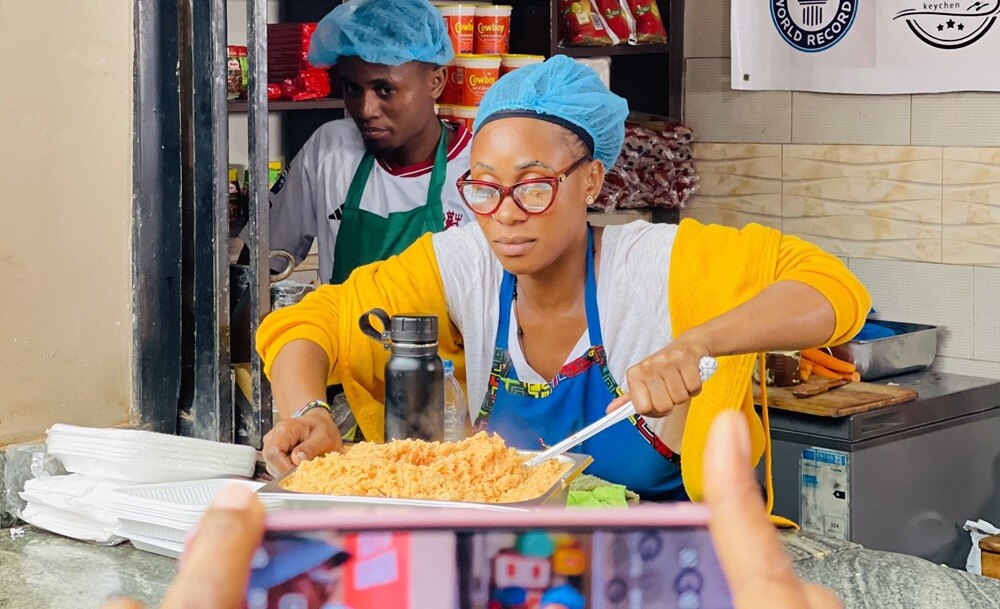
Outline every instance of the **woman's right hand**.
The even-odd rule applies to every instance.
[[[343,443],[340,431],[327,410],[320,408],[314,408],[297,419],[292,418],[283,420],[276,425],[264,436],[264,447],[262,452],[268,472],[275,476],[281,476],[297,466],[302,462],[340,449]]]

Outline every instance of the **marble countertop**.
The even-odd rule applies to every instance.
[[[0,530],[0,607],[7,609],[95,609],[108,598],[123,596],[133,597],[152,607],[158,606],[174,574],[176,565],[174,560],[136,550],[128,543],[112,547],[97,546],[68,539],[26,526],[24,536],[13,538],[7,529]],[[846,609],[939,609],[992,609],[1000,606],[1000,582],[936,565],[918,558],[863,549],[859,545],[793,532],[781,533],[781,538],[801,578],[830,587],[844,602]]]
[[[129,597],[145,602],[150,609],[158,605],[175,573],[176,561],[134,549],[129,542],[110,548],[72,540],[24,525],[24,536],[13,538],[8,529],[0,529],[0,606],[4,609],[96,609],[108,598]]]
[[[817,537],[799,532],[785,532],[780,535],[784,546],[791,556],[797,572],[802,579],[823,585],[833,590],[848,609],[995,609],[1000,606],[1000,580],[991,579],[938,565],[917,557],[866,549],[854,543]]]

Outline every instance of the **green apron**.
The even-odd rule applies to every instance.
[[[358,267],[397,255],[427,232],[440,232],[443,227],[442,189],[447,176],[447,129],[442,125],[440,140],[437,148],[425,205],[409,211],[391,213],[386,218],[360,208],[361,200],[375,161],[375,154],[366,152],[353,177],[342,210],[341,222],[336,240],[331,284],[340,284]]]

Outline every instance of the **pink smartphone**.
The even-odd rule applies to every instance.
[[[381,508],[275,512],[268,515],[266,540],[255,556],[246,602],[249,609],[732,609],[731,598],[707,531],[707,509],[692,504],[648,505],[629,509],[544,509],[536,511],[494,511],[462,508],[442,509]]]

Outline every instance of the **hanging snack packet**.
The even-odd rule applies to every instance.
[[[636,24],[628,7],[623,0],[592,0],[601,17],[604,25],[622,41],[632,44],[636,44]]]
[[[642,44],[651,43],[667,43],[667,35],[656,0],[626,0],[636,24],[637,42]]]
[[[593,7],[590,0],[559,0],[558,7],[562,37],[562,45],[567,46],[612,46],[618,43],[618,37],[604,28],[599,17]]]

